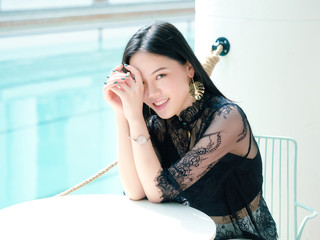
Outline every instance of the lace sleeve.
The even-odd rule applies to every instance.
[[[246,117],[240,108],[236,105],[232,104],[228,104],[219,109],[214,115],[214,117],[209,126],[202,137],[189,152],[186,153],[184,157],[176,162],[168,168],[163,169],[155,180],[162,193],[163,201],[174,200],[180,193],[188,188],[208,172],[218,161],[222,157],[235,149],[239,149],[239,143],[246,137],[248,127]]]

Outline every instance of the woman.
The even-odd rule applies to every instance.
[[[262,196],[262,173],[261,158],[248,121],[241,108],[224,97],[211,81],[182,35],[174,26],[168,23],[158,22],[139,30],[129,41],[124,52],[122,65],[113,69],[104,87],[104,97],[114,110],[116,115],[118,139],[118,156],[120,177],[124,191],[130,199],[139,200],[146,197],[153,202],[176,201],[196,208],[211,216],[217,226],[216,239],[246,238],[253,239],[277,239],[275,223]]]

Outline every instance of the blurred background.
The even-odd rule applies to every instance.
[[[113,112],[103,100],[102,92],[103,82],[113,67],[121,63],[122,53],[129,38],[142,26],[159,19],[172,21],[184,33],[190,44],[194,46],[194,1],[159,1],[155,3],[148,1],[94,1],[90,0],[72,1],[35,1],[1,0],[0,32],[0,208],[24,201],[39,198],[52,196],[61,192],[85,179],[112,162],[116,160],[116,136]],[[121,187],[116,167],[106,175],[76,193],[122,193]]]
[[[55,195],[75,185],[116,160],[116,132],[113,112],[103,100],[102,91],[103,83],[112,68],[120,63],[124,47],[129,39],[139,28],[156,20],[169,21],[179,28],[200,59],[204,58],[217,37],[223,36],[228,38],[231,44],[230,54],[221,58],[211,78],[227,96],[243,107],[249,118],[255,134],[281,135],[295,138],[298,142],[298,199],[320,211],[320,193],[316,183],[320,181],[318,170],[320,166],[318,148],[320,133],[320,115],[317,109],[320,98],[318,91],[320,84],[319,77],[320,5],[317,0],[299,0],[279,2],[273,0],[260,2],[229,0],[160,0],[154,1],[140,0],[41,0],[0,0],[0,209],[21,202]],[[109,173],[73,194],[102,193],[123,194],[116,166]],[[318,239],[320,222],[318,217],[307,223],[302,239]],[[306,213],[301,211],[298,215],[299,223]]]
[[[104,1],[98,0],[62,1],[45,1],[35,0],[26,2],[17,0],[1,0],[0,27],[0,145],[0,208],[24,201],[53,196],[80,182],[116,160],[116,132],[113,112],[103,99],[102,90],[103,84],[112,68],[120,63],[125,45],[134,32],[144,25],[149,24],[154,20],[169,20],[181,30],[193,47],[194,45],[194,1],[159,1],[152,3],[145,1]],[[115,168],[106,175],[75,193],[122,193],[117,169]]]

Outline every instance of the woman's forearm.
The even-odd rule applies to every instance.
[[[118,136],[118,141],[117,139],[118,147],[118,164],[121,182],[123,187],[124,191],[129,198],[133,200],[139,200],[145,197],[145,193],[137,173],[134,161],[133,156],[132,148],[130,140],[128,137],[130,133],[129,132],[129,126],[127,121],[123,115],[117,114],[116,117]]]
[[[131,140],[132,144],[132,149],[136,170],[145,193],[148,199],[153,202],[161,202],[162,198],[162,194],[155,180],[159,173],[162,169],[161,165],[150,140],[143,144],[139,144],[136,140]],[[143,136],[148,137],[149,135],[148,130],[145,123],[143,119],[138,120],[129,122],[129,129],[131,138],[135,139],[139,136]]]

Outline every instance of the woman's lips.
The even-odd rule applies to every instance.
[[[167,104],[170,99],[168,97],[167,99],[163,99],[155,102],[153,102],[153,106],[158,110],[160,110],[164,108]]]

